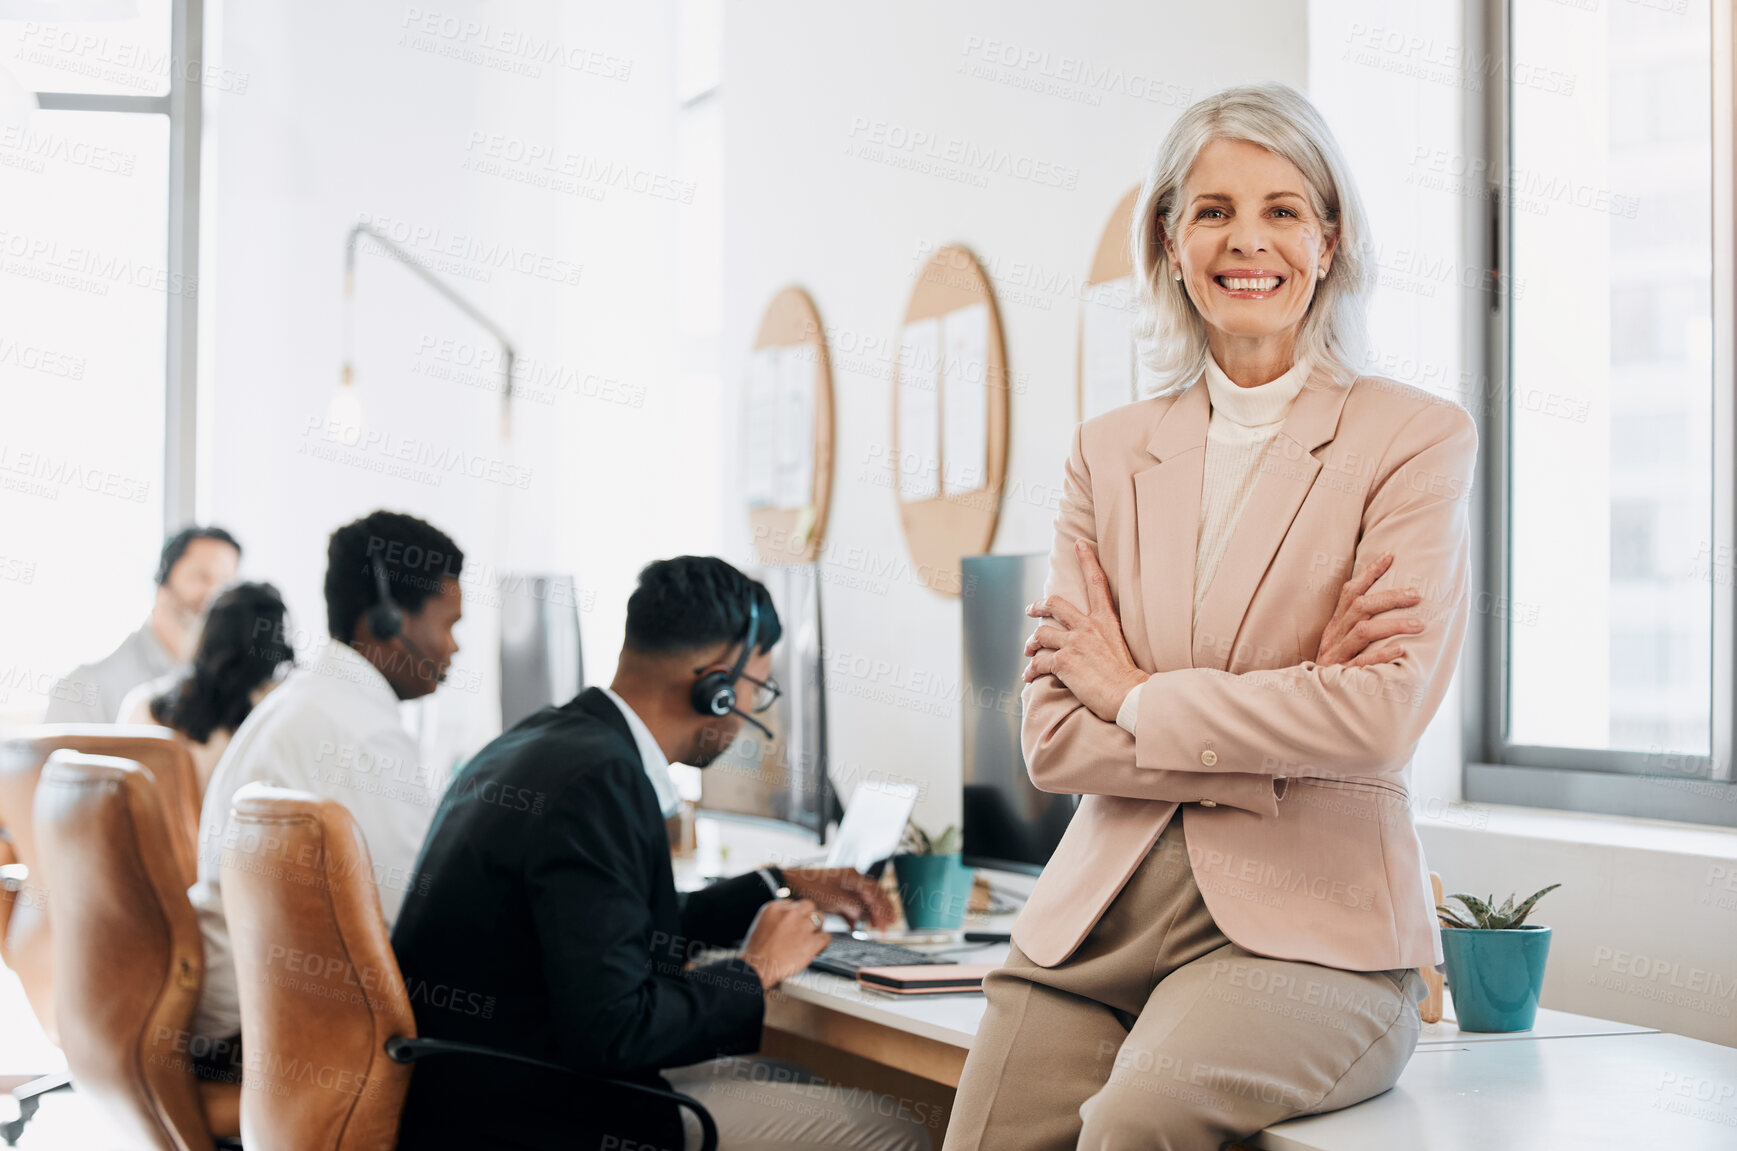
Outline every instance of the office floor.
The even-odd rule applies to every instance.
[[[71,1092],[58,1092],[45,1097],[40,1108],[17,1145],[20,1151],[121,1151],[127,1146],[123,1138],[113,1132],[100,1108]],[[0,1076],[8,1087],[20,1077],[63,1069],[65,1061],[58,1050],[45,1037],[30,1010],[20,984],[11,972],[0,966]],[[0,1122],[16,1118],[16,1111],[9,1095],[0,1094]]]

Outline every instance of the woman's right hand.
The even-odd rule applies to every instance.
[[[1364,572],[1347,580],[1343,586],[1333,614],[1321,636],[1315,661],[1318,665],[1359,667],[1396,661],[1406,654],[1401,644],[1383,642],[1398,636],[1422,631],[1425,623],[1417,617],[1403,616],[1378,619],[1372,617],[1401,608],[1412,607],[1421,601],[1421,594],[1414,589],[1398,588],[1370,595],[1369,589],[1392,565],[1393,555],[1386,553],[1368,566]]]

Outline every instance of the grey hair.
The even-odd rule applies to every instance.
[[[1293,163],[1305,178],[1313,210],[1337,244],[1328,275],[1317,284],[1297,337],[1296,360],[1309,359],[1343,385],[1355,380],[1367,346],[1367,305],[1374,283],[1362,204],[1338,146],[1322,115],[1306,97],[1288,85],[1272,83],[1226,89],[1188,107],[1167,134],[1140,192],[1132,223],[1132,250],[1135,256],[1138,312],[1135,327],[1142,361],[1156,379],[1155,395],[1180,391],[1200,377],[1208,358],[1207,325],[1180,281],[1176,281],[1162,238],[1176,235],[1183,182],[1202,150],[1215,139],[1241,140],[1256,144]]]

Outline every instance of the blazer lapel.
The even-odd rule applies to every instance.
[[[1285,422],[1259,466],[1261,470],[1203,600],[1194,636],[1193,664],[1227,670],[1234,648],[1234,641],[1253,596],[1321,469],[1321,462],[1311,453],[1333,438],[1349,388],[1317,370],[1300,391]]]
[[[1205,445],[1210,408],[1205,384],[1198,382],[1182,392],[1167,409],[1146,449],[1161,462],[1135,474],[1136,526],[1147,629],[1157,672],[1191,667],[1191,621]]]

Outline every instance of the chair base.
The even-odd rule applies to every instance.
[[[11,1093],[19,1108],[19,1114],[16,1119],[0,1123],[0,1139],[9,1147],[15,1147],[25,1127],[38,1110],[41,1096],[55,1091],[72,1089],[71,1072],[61,1072],[55,1074],[43,1076],[15,1088]]]

